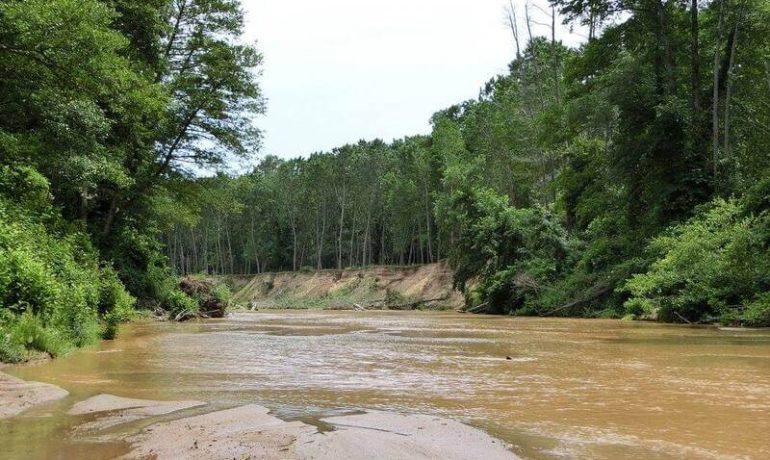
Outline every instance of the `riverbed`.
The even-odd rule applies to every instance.
[[[702,458],[770,458],[770,330],[747,331],[602,320],[511,318],[428,312],[362,312],[272,311],[235,314],[221,320],[185,323],[140,322],[124,326],[119,338],[42,365],[8,367],[3,371],[23,379],[53,384],[70,392],[69,396],[0,422],[0,458],[109,458],[126,453],[126,443],[78,436],[77,424],[84,420],[66,413],[75,403],[100,394],[149,400],[209,402],[206,406],[181,411],[186,416],[254,404],[266,407],[281,420],[315,423],[322,418],[374,410],[443,417],[476,427],[507,443],[512,453],[530,459],[587,458],[634,458],[659,459]],[[127,436],[151,423],[145,421],[124,427]],[[168,414],[159,419],[172,420],[180,415]]]

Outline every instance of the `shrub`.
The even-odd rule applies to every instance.
[[[753,325],[769,325],[768,296],[764,294],[770,286],[770,254],[767,249],[770,221],[765,213],[758,216],[746,212],[741,203],[736,200],[727,201],[719,199],[700,209],[696,216],[686,223],[675,227],[665,234],[653,240],[649,249],[656,258],[647,272],[633,276],[625,284],[624,289],[632,295],[625,305],[629,313],[654,317],[667,321],[711,321],[720,317],[727,322],[741,322]]]
[[[464,291],[468,281],[478,276],[479,283],[471,301],[477,304],[486,303],[489,312],[530,314],[537,312],[546,286],[561,278],[574,263],[576,241],[569,236],[556,217],[548,210],[541,208],[516,208],[509,206],[507,198],[487,189],[473,189],[455,192],[448,207],[439,216],[442,223],[452,228],[459,228],[459,236],[453,248],[450,262],[456,270],[455,285]]]
[[[30,169],[18,168],[14,170],[6,167],[0,170],[0,245],[0,324],[0,361],[18,361],[24,359],[26,349],[36,349],[58,357],[73,348],[93,343],[103,336],[114,336],[117,324],[129,316],[135,301],[125,290],[112,269],[100,267],[98,256],[86,235],[70,228],[50,204],[46,180]],[[14,190],[4,190],[12,186]]]
[[[763,293],[756,296],[752,301],[747,304],[742,316],[742,321],[746,326],[755,327],[770,326],[770,293]]]
[[[169,292],[163,302],[172,319],[180,320],[187,319],[194,317],[199,313],[199,304],[197,300],[178,289],[176,289]]]

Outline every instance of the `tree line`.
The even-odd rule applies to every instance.
[[[762,0],[553,0],[551,11],[508,4],[506,18],[517,52],[506,73],[489,80],[476,98],[439,111],[432,118],[432,133],[391,142],[363,142],[291,161],[266,156],[249,175],[198,177],[196,173],[256,155],[262,135],[252,122],[265,108],[257,77],[263,59],[255,47],[241,40],[244,19],[239,0],[11,0],[0,3],[0,361],[18,361],[32,348],[54,354],[115,334],[117,324],[129,317],[135,307],[165,307],[177,317],[189,316],[204,301],[182,292],[177,275],[187,273],[234,273],[449,261],[472,311],[550,316],[632,316],[682,322],[718,321],[746,325],[770,325],[770,25],[770,4]],[[577,49],[564,46],[555,32],[558,20],[588,29],[587,41]],[[534,14],[549,16],[550,34],[533,34]]]
[[[253,273],[264,271],[354,267],[375,264],[419,264],[448,259],[456,272],[456,282],[474,311],[539,315],[586,316],[635,316],[682,322],[715,321],[753,325],[770,323],[767,204],[770,131],[770,5],[761,0],[716,0],[709,2],[674,0],[554,0],[550,12],[507,5],[506,18],[517,52],[506,74],[495,77],[481,89],[479,97],[439,111],[432,117],[432,133],[391,142],[365,141],[290,161],[267,156],[251,173],[232,178],[225,174],[186,182],[196,210],[190,207],[190,219],[169,229],[163,237],[168,256],[178,272]],[[565,47],[556,35],[556,20],[588,29],[587,41],[577,49]],[[549,15],[550,35],[533,35],[534,13]]]

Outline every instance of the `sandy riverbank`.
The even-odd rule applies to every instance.
[[[134,450],[124,458],[193,459],[316,459],[320,460],[347,459],[424,459],[469,460],[482,458],[489,460],[516,458],[501,442],[480,431],[454,421],[425,415],[406,415],[383,412],[370,412],[363,414],[325,418],[320,420],[327,428],[322,432],[316,426],[297,421],[287,422],[270,415],[268,409],[257,405],[249,405],[236,408],[154,425],[130,439]]]
[[[314,459],[427,459],[468,460],[482,458],[490,460],[516,458],[502,442],[479,430],[452,420],[427,415],[403,414],[376,411],[325,418],[313,422],[285,421],[271,415],[269,409],[258,405],[249,405],[205,413],[205,401],[156,401],[125,398],[103,394],[74,403],[67,411],[67,417],[79,417],[69,436],[87,438],[96,442],[125,441],[131,448],[123,459],[150,458],[159,459],[263,459],[267,460]],[[53,385],[24,381],[0,372],[0,418],[11,418],[35,406],[66,397],[69,392]]]

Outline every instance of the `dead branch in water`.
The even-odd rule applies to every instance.
[[[330,307],[326,310],[349,310],[358,311],[381,310],[413,310],[420,306],[433,302],[447,300],[449,296],[443,296],[443,297],[427,299],[421,299],[409,302],[397,304],[387,304],[385,299],[375,301],[365,305],[355,303],[352,307],[348,306]]]
[[[476,314],[479,313],[486,312],[489,304],[489,302],[484,302],[476,306],[463,310],[464,312]]]

